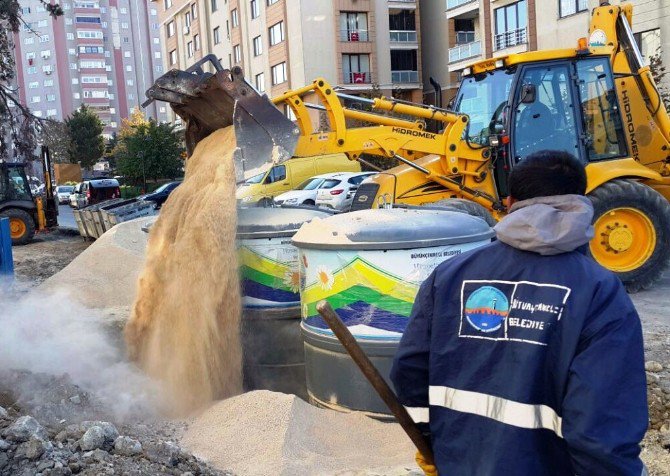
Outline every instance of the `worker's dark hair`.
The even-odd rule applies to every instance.
[[[551,150],[542,150],[531,154],[514,166],[509,177],[509,192],[513,198],[520,201],[538,197],[570,194],[585,195],[586,189],[586,174],[584,165],[573,155],[565,151]]]

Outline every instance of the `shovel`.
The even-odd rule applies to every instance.
[[[410,416],[393,391],[360,347],[349,330],[343,323],[327,301],[320,301],[317,305],[317,310],[323,318],[353,360],[395,417],[402,428],[422,455],[428,464],[433,464],[434,459],[432,449],[428,441]]]

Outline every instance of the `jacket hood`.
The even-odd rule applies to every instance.
[[[555,196],[539,197],[514,203],[510,209],[510,213],[494,227],[498,239],[508,245],[521,250],[534,252],[544,255],[554,255],[572,251],[589,242],[594,233],[591,223],[594,212],[591,202],[588,198],[580,195],[559,195]]]

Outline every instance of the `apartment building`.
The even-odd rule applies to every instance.
[[[26,23],[14,39],[20,100],[39,117],[48,117],[62,120],[84,103],[97,113],[104,124],[104,134],[109,135],[116,131],[129,112],[143,102],[145,90],[152,84],[156,75],[162,73],[162,62],[156,9],[149,8],[143,0],[81,0],[61,3],[65,15],[53,19],[38,0],[24,0],[21,4],[23,18]],[[148,115],[160,121],[168,120],[165,106],[156,104],[147,109]]]
[[[576,45],[578,38],[588,36],[591,10],[600,4],[597,0],[445,0],[448,43],[449,47],[447,53],[449,95],[453,94],[459,83],[461,70],[468,64],[480,59],[539,49],[553,49]],[[634,11],[632,27],[643,55],[647,57],[661,53],[665,64],[670,64],[670,1],[632,0]],[[439,61],[437,49],[427,46],[432,53],[429,62]],[[611,1],[615,4],[624,2]]]
[[[317,77],[324,77],[335,86],[354,94],[378,90],[385,94],[421,101],[422,91],[420,28],[420,8],[417,0],[158,0],[151,4],[159,6],[159,18],[166,68],[186,68],[208,53],[214,53],[225,67],[240,65],[249,81],[260,91],[274,96],[307,84]],[[194,39],[192,48],[184,28],[188,24],[190,39],[199,34],[198,48]]]

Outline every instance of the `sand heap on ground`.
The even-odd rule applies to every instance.
[[[79,255],[65,268],[48,279],[40,287],[41,291],[65,291],[75,300],[89,308],[114,308],[130,306],[135,298],[137,280],[143,265],[148,236],[142,229],[143,225],[152,218],[146,217],[119,224],[104,234]]]
[[[182,444],[198,456],[209,461],[217,468],[230,470],[239,476],[284,475],[288,476],[345,474],[375,467],[378,474],[388,474],[384,469],[401,467],[414,468],[413,457],[416,450],[397,424],[373,420],[360,413],[345,414],[312,406],[295,396],[262,390],[248,393],[216,403],[193,422],[182,440]]]
[[[236,226],[235,176],[232,155],[236,147],[234,129],[230,127],[215,132],[200,142],[187,163],[184,182],[170,196],[150,230],[145,267],[140,277],[136,300],[125,333],[129,354],[148,375],[161,381],[174,401],[174,412],[185,413],[213,400],[239,394],[242,389],[239,325],[241,308],[235,244]]]

